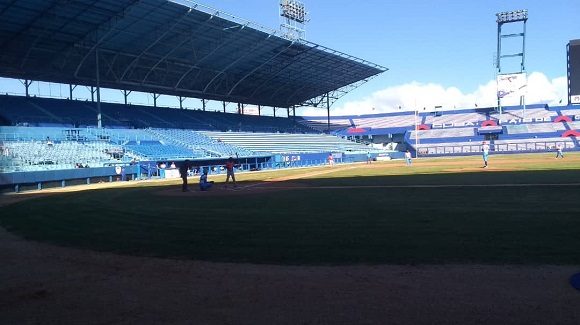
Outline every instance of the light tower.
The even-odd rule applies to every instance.
[[[305,24],[308,20],[307,17],[308,13],[307,13],[303,2],[295,0],[280,0],[279,12],[280,14],[280,28],[286,37],[293,40],[304,39],[305,35]]]
[[[524,9],[515,11],[503,12],[497,13],[497,56],[496,60],[497,76],[497,104],[499,112],[502,113],[501,100],[502,98],[513,95],[520,95],[520,103],[524,108],[525,113],[525,88],[527,85],[527,79],[525,63],[525,51],[526,25],[528,18],[528,11]],[[521,51],[514,53],[502,54],[502,40],[509,38],[518,38],[521,37]],[[520,59],[519,70],[504,71],[502,64],[507,59],[515,59]],[[503,34],[502,27],[506,24],[519,24],[523,25],[522,32],[517,33]]]

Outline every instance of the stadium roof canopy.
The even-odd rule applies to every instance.
[[[79,85],[102,87],[277,107],[299,106],[336,90],[348,90],[387,70],[383,67],[304,40],[294,41],[283,37],[281,33],[185,0],[0,0],[0,76],[4,77]]]

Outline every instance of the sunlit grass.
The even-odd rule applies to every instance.
[[[143,182],[126,182],[128,187],[68,193],[26,201],[2,208],[0,224],[8,230],[28,239],[62,245],[124,254],[237,262],[299,264],[406,263],[580,264],[580,203],[580,155],[568,154],[564,160],[555,160],[551,154],[542,155],[492,156],[489,169],[482,169],[480,157],[428,159],[415,160],[410,168],[400,161],[247,173],[238,174],[241,191],[227,191],[218,186],[209,193],[180,194],[179,180]],[[305,177],[289,181],[298,189],[264,190],[269,187],[283,187],[290,184],[276,179],[301,175]],[[417,185],[450,185],[458,187],[417,187]],[[501,184],[537,184],[506,188]],[[225,175],[216,175],[213,180],[223,182]]]

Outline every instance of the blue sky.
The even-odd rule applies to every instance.
[[[344,97],[334,105],[334,113],[371,112],[389,111],[399,106],[429,106],[440,105],[457,107],[472,106],[471,102],[493,103],[495,71],[493,59],[496,51],[497,30],[495,12],[528,9],[530,18],[527,25],[526,64],[530,84],[537,83],[532,89],[548,92],[529,100],[553,102],[565,96],[566,56],[565,47],[569,40],[580,38],[580,0],[529,1],[517,0],[441,0],[437,1],[417,0],[377,0],[355,1],[340,0],[330,1],[303,0],[312,19],[307,25],[306,39],[311,41],[384,66],[390,70]],[[274,29],[279,27],[278,0],[198,0],[197,2]],[[301,113],[314,114],[313,110],[306,109]],[[506,52],[510,51],[510,44],[506,43]]]
[[[565,46],[570,39],[580,38],[580,0],[531,1],[461,0],[408,0],[324,1],[304,0],[312,19],[307,25],[306,39],[388,67],[390,71],[379,80],[365,87],[366,91],[413,81],[436,82],[446,86],[457,86],[468,92],[474,91],[479,85],[494,77],[493,57],[496,51],[497,30],[495,12],[528,8],[530,17],[527,28],[527,61],[528,71],[541,71],[552,79],[566,74]],[[277,0],[205,0],[199,2],[275,28],[279,25]]]
[[[401,104],[412,106],[423,97],[435,97],[416,105],[423,106],[437,106],[443,102],[436,97],[454,95],[458,89],[462,96],[453,106],[472,106],[476,102],[493,103],[495,92],[485,88],[496,87],[490,81],[495,79],[494,57],[496,52],[497,36],[496,12],[529,9],[526,45],[526,66],[528,73],[539,72],[529,82],[539,79],[539,83],[535,88],[561,88],[548,90],[553,93],[531,101],[555,102],[564,96],[566,69],[566,52],[565,47],[569,40],[580,38],[580,0],[531,1],[467,0],[441,0],[437,1],[419,0],[316,1],[305,0],[311,19],[307,25],[306,39],[385,66],[390,70],[345,97],[335,104],[335,112],[351,113],[355,110],[369,112],[356,106],[378,106],[374,112],[387,111],[399,106],[394,98],[406,92],[414,92],[413,99],[400,99]],[[277,0],[206,0],[201,2],[276,29],[279,24]],[[505,53],[517,52],[519,44],[512,44],[509,40],[503,42]],[[504,32],[516,32],[522,24],[507,24]],[[506,60],[506,68],[514,70],[511,66],[520,62]]]

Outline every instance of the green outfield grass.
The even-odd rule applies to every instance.
[[[136,182],[133,187],[74,192],[33,199],[3,207],[0,224],[10,231],[28,239],[62,245],[123,254],[222,261],[283,264],[420,263],[559,264],[580,264],[580,155],[568,154],[564,160],[554,160],[552,154],[492,156],[488,170],[481,169],[480,157],[421,159],[408,168],[400,161],[342,166],[239,174],[240,191],[227,191],[218,186],[209,193],[192,193],[182,196],[177,182]],[[273,183],[265,180],[304,175],[299,179]]]

